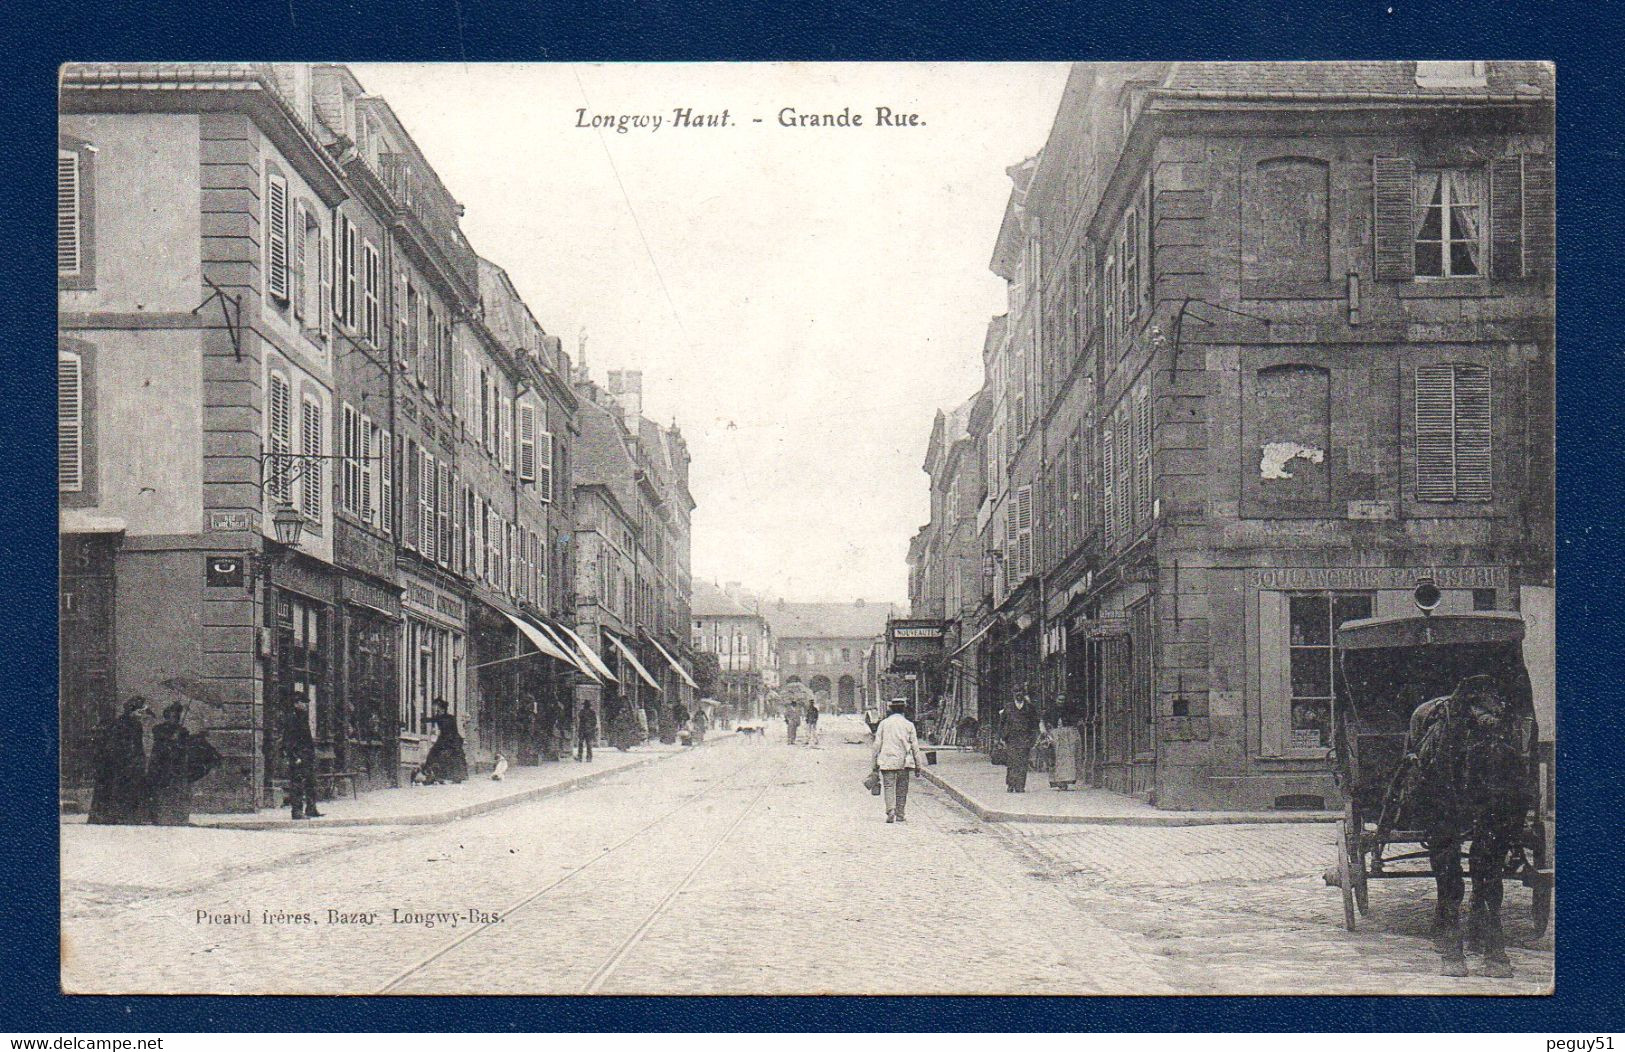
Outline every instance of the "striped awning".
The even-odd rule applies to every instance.
[[[613,682],[620,682],[596,651],[577,633],[561,622],[557,622],[555,627],[563,635],[577,648],[582,656],[596,669],[599,676]]]
[[[544,621],[527,617],[526,620],[534,627],[538,629],[556,644],[558,648],[566,653],[570,664],[589,678],[599,682],[600,676],[569,642]]]
[[[535,626],[520,618],[504,612],[504,614],[539,652],[575,667],[580,667],[576,659],[553,638],[545,634]]]
[[[650,634],[644,633],[646,639],[667,661],[678,675],[689,687],[697,690],[697,684],[690,675],[673,656]]]
[[[662,689],[655,679],[642,664],[630,648],[614,635],[606,633],[606,637],[620,654],[628,662],[648,686],[659,692],[663,693]]]

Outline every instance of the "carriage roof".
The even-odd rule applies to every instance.
[[[1520,614],[1504,611],[1480,611],[1475,612],[1398,615],[1363,619],[1344,622],[1337,630],[1337,644],[1343,651],[1417,647],[1439,645],[1520,643],[1524,638],[1525,624]]]

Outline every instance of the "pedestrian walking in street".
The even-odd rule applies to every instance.
[[[783,715],[787,730],[787,744],[794,745],[802,719],[802,709],[798,702],[791,700],[786,700]]]
[[[807,729],[806,736],[806,744],[810,747],[816,747],[818,743],[818,724],[820,712],[815,699],[809,699],[806,704],[805,719]]]
[[[184,704],[175,701],[164,709],[163,718],[152,730],[153,745],[149,764],[148,783],[152,823],[160,825],[189,825],[191,809],[192,763],[192,737],[183,722]]]
[[[150,715],[146,697],[133,695],[124,702],[123,713],[100,730],[98,737],[93,795],[88,821],[93,824],[143,824],[150,820],[147,805],[145,731],[143,716]]]
[[[1004,712],[1002,732],[1005,755],[1007,792],[1024,794],[1031,753],[1041,729],[1036,707],[1025,692],[1020,692]]]
[[[916,728],[906,715],[907,702],[901,699],[891,701],[889,714],[876,728],[872,750],[874,764],[881,776],[887,823],[906,822],[906,805],[911,772],[921,769]]]
[[[303,695],[294,695],[293,702],[285,722],[282,745],[288,768],[288,800],[291,810],[291,817],[296,820],[323,817],[316,808],[316,763],[315,746],[310,727],[310,711],[308,702]]]
[[[456,784],[466,780],[468,771],[463,739],[459,730],[456,717],[450,713],[448,704],[443,698],[438,698],[433,702],[434,714],[429,721],[437,727],[437,737],[425,761],[424,772],[426,784],[450,782]]]
[[[584,700],[577,711],[575,725],[575,762],[593,762],[593,746],[598,736],[597,713],[590,700]]]

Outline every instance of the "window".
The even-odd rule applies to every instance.
[[[435,498],[436,534],[436,556],[440,565],[449,567],[450,561],[451,533],[451,494],[449,465],[444,461],[440,461],[436,467],[436,494]]]
[[[354,407],[344,402],[341,407],[341,451],[343,457],[341,483],[341,508],[352,514],[359,515],[361,511],[361,476],[362,472],[360,418]]]
[[[537,476],[535,407],[528,403],[521,403],[519,410],[519,476],[522,481],[535,482]]]
[[[357,512],[367,524],[376,525],[379,521],[375,501],[377,493],[376,479],[376,454],[375,428],[369,416],[362,414],[359,419],[358,432],[359,443],[358,458],[359,490]]]
[[[418,478],[419,551],[428,561],[435,562],[437,553],[436,539],[437,533],[437,520],[435,503],[437,494],[436,477],[436,462],[434,456],[425,448],[420,447],[421,460],[419,465]]]
[[[439,330],[438,315],[432,304],[425,302],[424,306],[425,320],[422,332],[422,356],[418,362],[419,378],[432,393],[437,393],[439,389]]]
[[[513,457],[514,453],[513,430],[513,400],[505,396],[501,400],[501,424],[500,445],[498,453],[499,462],[505,471],[512,471],[514,467]]]
[[[551,433],[544,430],[539,433],[536,455],[538,498],[549,503],[553,501],[554,448],[554,439]]]
[[[394,450],[391,432],[386,429],[380,429],[374,449],[379,455],[380,479],[379,496],[380,524],[386,533],[393,532],[395,527],[394,506],[394,478],[393,474]]]
[[[325,244],[318,213],[303,201],[295,203],[291,252],[293,266],[292,283],[294,317],[302,322],[305,329],[325,332],[325,305],[322,301],[322,293],[330,279],[322,249]]]
[[[1136,479],[1136,496],[1133,514],[1137,521],[1146,521],[1151,517],[1153,508],[1152,465],[1152,419],[1150,402],[1146,386],[1142,385],[1134,394],[1134,471]]]
[[[90,288],[94,285],[93,248],[93,153],[88,144],[64,138],[59,140],[57,201],[58,207],[58,275],[61,288]]]
[[[346,219],[343,220],[344,264],[341,279],[343,284],[344,318],[353,330],[360,330],[363,319],[358,315],[358,276],[361,265],[358,248],[358,229]]]
[[[1288,668],[1290,691],[1290,714],[1287,745],[1293,749],[1316,749],[1331,745],[1331,703],[1335,693],[1342,689],[1339,657],[1334,642],[1335,629],[1344,622],[1373,616],[1373,596],[1368,593],[1326,593],[1292,594],[1288,600],[1289,627]]]
[[[1444,169],[1417,172],[1414,191],[1415,273],[1418,277],[1474,277],[1484,273],[1482,264],[1487,241],[1483,213],[1485,198],[1485,175],[1483,170]]]
[[[292,448],[291,387],[285,373],[274,371],[269,375],[267,406],[267,471],[266,492],[277,501],[285,504],[291,502],[290,482],[291,472],[290,456]]]
[[[267,292],[270,297],[284,303],[289,301],[289,211],[288,190],[285,178],[276,174],[269,174],[268,180],[265,215],[267,253],[266,260]]]
[[[381,345],[380,326],[380,283],[381,277],[379,251],[373,243],[366,241],[364,247],[364,298],[363,327],[365,338],[375,347]]]
[[[1120,270],[1121,320],[1125,324],[1137,317],[1140,304],[1139,284],[1140,272],[1140,239],[1139,216],[1136,209],[1130,209],[1124,218],[1121,235],[1120,252],[1121,263]]]
[[[1416,497],[1423,501],[1461,501],[1486,502],[1492,498],[1492,405],[1490,372],[1485,366],[1464,364],[1418,366],[1415,378],[1415,451]]]
[[[85,420],[84,405],[84,374],[82,357],[76,353],[59,350],[58,369],[58,424],[59,492],[80,492],[85,488],[84,439]]]
[[[302,404],[301,451],[307,458],[300,476],[300,509],[313,525],[320,526],[323,519],[324,499],[324,462],[321,458],[324,442],[324,430],[321,404],[316,398],[306,397]]]
[[[1116,496],[1118,482],[1116,472],[1116,430],[1114,426],[1106,426],[1102,432],[1102,453],[1101,464],[1102,470],[1103,516],[1105,541],[1108,548],[1114,545],[1117,539]]]

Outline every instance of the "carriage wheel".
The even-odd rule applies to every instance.
[[[1545,935],[1549,925],[1553,891],[1553,879],[1537,872],[1532,887],[1533,892],[1532,917],[1534,930],[1537,937]],[[1544,822],[1537,818],[1531,825],[1528,837],[1533,857],[1533,863],[1537,871],[1545,870],[1549,864],[1549,851]]]
[[[1358,836],[1351,840],[1349,823],[1345,820],[1339,827],[1339,841],[1337,849],[1337,863],[1338,881],[1342,894],[1345,927],[1351,932],[1357,930],[1356,913],[1356,878],[1362,886],[1364,882],[1363,860],[1360,852]]]
[[[1352,800],[1345,804],[1344,826],[1351,875],[1353,879],[1353,892],[1356,905],[1361,916],[1369,915],[1368,880],[1363,848],[1363,820]]]

